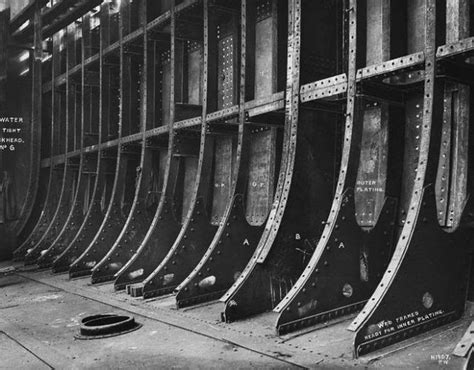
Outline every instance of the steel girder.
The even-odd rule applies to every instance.
[[[43,209],[39,218],[33,230],[29,235],[14,252],[14,258],[17,260],[22,260],[31,248],[32,250],[42,238],[49,227],[57,209],[59,199],[54,195],[61,192],[62,187],[63,177],[59,172],[65,172],[65,166],[57,166],[51,162],[49,169],[49,177],[47,190]],[[60,154],[61,148],[61,141],[66,140],[60,136],[59,117],[56,116],[61,112],[58,99],[55,97],[57,88],[53,87],[51,94],[51,127],[50,132],[51,136],[49,140],[51,144],[51,155],[55,155]],[[60,61],[59,48],[60,42],[59,35],[55,35],[53,38],[52,74],[53,78],[60,74]],[[64,151],[62,154],[65,155]]]
[[[75,227],[68,231],[64,237],[64,241],[58,243],[59,253],[53,260],[53,272],[64,272],[69,270],[69,266],[80,256],[89,245],[97,232],[105,215],[105,210],[110,201],[111,191],[111,177],[115,170],[114,161],[114,147],[106,151],[101,148],[95,153],[88,154],[95,157],[93,165],[90,171],[83,172],[86,177],[84,201],[77,210],[78,222]],[[114,93],[118,90],[112,76],[117,67],[111,62],[105,67],[104,48],[110,44],[110,36],[108,32],[108,27],[101,27],[99,43],[99,71],[100,87],[91,87],[86,91],[85,85],[88,69],[85,68],[85,58],[90,56],[90,52],[92,48],[90,34],[90,17],[86,16],[83,20],[82,41],[82,64],[81,77],[83,84],[81,107],[82,115],[82,121],[85,126],[83,130],[93,137],[97,134],[97,145],[101,144],[109,133],[116,127],[115,112],[112,106],[115,101]],[[101,6],[100,18],[102,24],[108,24],[110,13],[109,5],[105,4]],[[97,103],[95,99],[98,100],[99,109],[92,109]],[[83,140],[87,140],[88,136],[84,135]]]
[[[154,142],[145,138],[145,132],[150,125],[155,115],[154,106],[154,99],[158,98],[154,95],[155,55],[159,52],[154,41],[148,37],[146,32],[143,32],[143,61],[141,77],[140,104],[140,129],[142,137],[142,145],[140,157],[140,163],[137,169],[136,186],[134,198],[129,215],[121,232],[110,249],[104,257],[92,270],[92,282],[94,283],[113,280],[115,275],[132,257],[144,239],[150,226],[159,201],[155,195],[155,189],[162,181],[162,169],[159,164],[164,160],[159,156],[165,156],[166,144],[161,141]],[[140,22],[142,27],[146,27],[145,9],[141,9],[142,13]],[[142,3],[141,7],[146,7],[146,3]]]
[[[62,184],[59,195],[58,205],[48,228],[34,247],[29,249],[25,257],[25,264],[34,264],[40,256],[41,257],[45,250],[49,248],[61,231],[67,220],[79,187],[76,186],[79,178],[79,171],[81,159],[75,163],[75,159],[69,160],[65,157]],[[57,100],[58,111],[57,122],[57,126],[64,125],[63,140],[65,140],[64,148],[66,153],[75,149],[70,146],[75,142],[72,140],[75,130],[76,120],[74,87],[69,78],[65,86],[65,91],[60,91],[52,98]],[[75,56],[74,29],[66,29],[66,34],[63,41],[66,45],[61,57],[66,65],[66,74],[69,70],[69,66],[75,64]]]
[[[208,203],[208,197],[212,163],[213,141],[208,132],[208,125],[204,122],[207,112],[207,84],[201,83],[202,112],[203,122],[201,127],[199,148],[195,147],[198,151],[198,157],[194,178],[188,180],[188,187],[185,183],[184,196],[189,198],[189,205],[185,208],[183,202],[183,215],[182,227],[173,243],[166,246],[166,252],[162,260],[155,261],[155,268],[143,281],[140,285],[133,285],[130,290],[132,296],[143,295],[145,298],[170,293],[178,285],[190,270],[194,267],[193,262],[203,254],[203,250],[207,247],[215,230],[215,226],[209,222]],[[171,46],[171,67],[176,72],[177,55],[176,51],[175,36],[177,30],[176,17],[172,16],[171,31],[172,35]],[[206,20],[204,17],[203,66],[208,65],[206,60],[208,43],[206,32]],[[206,0],[201,8],[207,16],[207,3]],[[207,81],[207,70],[203,69],[203,81]],[[176,100],[176,91],[171,90],[174,96]],[[172,14],[176,11],[172,5]]]
[[[181,222],[177,205],[182,198],[178,196],[179,190],[176,188],[179,172],[183,173],[185,169],[179,169],[184,165],[183,160],[174,155],[178,149],[179,145],[174,144],[176,139],[174,134],[170,131],[169,140],[169,147],[168,154],[165,158],[165,169],[161,194],[158,205],[149,229],[143,240],[135,253],[127,262],[116,274],[116,278],[114,284],[116,290],[125,289],[127,286],[129,291],[136,284],[138,284],[152,272],[156,266],[157,262],[163,258],[166,253],[169,246],[175,239],[181,226]]]
[[[175,118],[175,96],[174,92],[175,62],[175,46],[174,39],[175,25],[173,21],[170,26],[169,42],[166,49],[158,49],[165,55],[157,57],[162,59],[159,71],[154,70],[155,75],[161,75],[162,92],[160,96],[160,101],[162,105],[162,114],[161,120],[168,132],[167,139],[168,143],[166,156],[162,156],[160,170],[162,174],[161,189],[157,206],[149,227],[142,241],[138,244],[135,252],[115,275],[114,288],[118,290],[141,283],[153,270],[166,253],[168,247],[177,236],[181,225],[180,212],[187,212],[187,207],[183,201],[185,191],[183,183],[183,178],[193,177],[193,170],[185,167],[186,158],[191,159],[196,155],[195,137],[179,137],[172,128]],[[153,38],[153,34],[148,35],[145,31],[145,37]],[[156,45],[155,47],[155,59],[156,57]],[[175,11],[173,6],[171,11]]]
[[[269,211],[273,192],[273,181],[276,158],[276,127],[251,127],[245,118],[245,107],[247,68],[248,58],[246,53],[241,53],[239,82],[240,86],[239,104],[238,131],[234,177],[219,226],[207,250],[198,262],[192,272],[176,289],[177,294],[176,299],[178,308],[218,298],[229,288],[244,268],[256,247]],[[251,52],[252,41],[248,46],[245,34],[256,35],[256,19],[266,23],[261,32],[265,35],[259,35],[261,39],[265,36],[272,40],[276,39],[273,26],[276,22],[276,8],[269,2],[260,7],[256,12],[256,2],[242,2],[240,13],[241,50]],[[271,68],[267,75],[259,77],[267,72],[258,68],[255,72],[256,80],[261,84],[255,83],[255,96],[264,96],[272,92],[276,87],[275,69]],[[217,45],[218,75],[230,63],[220,56],[220,52],[225,54],[230,38],[223,35]],[[277,55],[273,43],[269,45],[261,45],[262,51],[260,58],[265,58],[275,65]],[[222,184],[216,175],[215,188],[222,188]]]
[[[100,88],[97,84],[87,84],[86,76],[87,72],[84,63],[87,53],[90,30],[90,17],[85,15],[82,27],[82,36],[80,43],[76,41],[68,43],[68,60],[67,67],[72,68],[79,56],[82,64],[79,89],[73,77],[69,77],[67,81],[69,88],[69,109],[74,109],[74,119],[76,131],[75,136],[75,149],[80,149],[79,167],[75,193],[71,209],[63,228],[48,248],[43,250],[37,262],[40,267],[51,267],[56,259],[71,243],[80,229],[90,205],[89,201],[91,188],[94,183],[98,170],[98,161],[100,156],[96,153],[88,154],[81,149],[90,141],[88,137],[93,136],[93,143],[98,144],[101,140],[101,121],[98,116],[91,108],[92,97],[98,97]],[[78,46],[80,46],[81,55],[76,55]],[[102,15],[106,11],[105,6]]]
[[[87,275],[92,274],[92,268],[102,260],[119,235],[132,208],[133,194],[135,187],[140,183],[140,173],[136,173],[136,168],[139,163],[140,150],[142,143],[131,142],[133,143],[118,145],[116,167],[109,203],[102,223],[90,244],[76,260],[70,266],[69,273],[71,277]],[[132,113],[132,95],[138,93],[131,88],[131,71],[132,57],[125,49],[123,45],[123,35],[130,31],[130,4],[122,1],[119,8],[119,29],[118,38],[119,48],[118,52],[119,72],[119,91],[120,101],[118,115],[118,140],[125,133],[133,131],[132,124],[132,115],[136,114],[136,111]],[[138,178],[130,178],[130,173],[136,174]]]
[[[240,95],[241,102],[236,129],[225,129],[226,122],[220,122],[208,127],[203,126],[201,132],[201,146],[200,165],[204,169],[212,166],[209,150],[214,150],[213,174],[209,174],[202,172],[195,185],[196,202],[194,211],[188,215],[180,234],[160,264],[142,285],[131,287],[130,292],[135,295],[143,293],[145,297],[170,292],[175,286],[180,292],[177,298],[179,305],[187,305],[191,303],[215,298],[227,288],[242,269],[256,244],[256,240],[260,227],[251,227],[250,223],[258,224],[260,218],[266,218],[265,204],[269,203],[268,193],[271,189],[273,165],[273,149],[252,163],[255,167],[252,184],[259,180],[258,185],[263,196],[257,204],[256,214],[251,214],[249,223],[245,213],[245,196],[248,179],[247,173],[250,137],[250,129],[244,129],[244,113],[245,59],[241,58]],[[221,23],[216,23],[216,15],[221,9],[216,3],[216,10],[209,15],[204,2],[204,53],[211,55],[214,60],[204,60],[203,65],[208,67],[204,73],[210,76],[216,74],[224,77],[217,80],[217,91],[209,90],[203,85],[204,108],[203,120],[206,116],[206,107],[213,106],[222,112],[231,107],[237,103],[239,86],[237,57],[239,48],[236,42],[238,35],[236,26],[239,9],[230,7],[224,11],[232,14]],[[254,129],[255,143],[268,143],[271,150],[275,137],[274,129],[263,133],[258,129]],[[208,184],[207,176],[213,176],[214,180],[212,200],[208,200],[207,209],[211,208],[209,217],[205,215],[204,202]],[[209,142],[215,134],[214,149],[209,148]],[[249,189],[248,194],[253,193],[254,198],[260,197],[257,191]],[[246,12],[242,11],[241,24],[245,25]],[[233,116],[227,116],[228,123],[234,122]],[[192,279],[199,279],[190,286],[186,286]],[[217,104],[206,101],[217,98]],[[189,273],[191,274],[184,282],[177,286]],[[186,298],[197,293],[197,298]],[[231,243],[234,251],[228,249]],[[217,29],[217,38],[213,35]],[[205,74],[204,81],[209,78]],[[240,46],[245,49],[245,43]],[[242,147],[246,149],[243,155]]]

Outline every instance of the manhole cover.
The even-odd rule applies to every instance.
[[[78,339],[97,339],[110,337],[125,334],[133,331],[139,329],[142,325],[136,322],[134,318],[130,316],[114,314],[99,314],[86,317],[81,320],[80,330],[80,334],[75,336]]]

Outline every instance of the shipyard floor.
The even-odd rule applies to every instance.
[[[411,341],[356,360],[352,358],[351,349],[352,333],[346,330],[351,317],[343,318],[337,323],[281,337],[276,336],[273,330],[275,316],[270,313],[240,322],[225,324],[220,321],[219,314],[221,307],[219,301],[186,309],[175,310],[173,296],[150,300],[129,297],[125,292],[114,293],[112,284],[90,285],[88,278],[69,280],[67,274],[54,275],[50,272],[27,269],[18,264],[1,262],[0,271],[16,270],[0,275],[0,369],[146,369],[150,368],[183,369],[311,368],[322,369],[462,369],[463,360],[452,356],[452,352],[473,318],[468,314],[460,321]],[[123,313],[134,316],[137,321],[143,325],[139,330],[119,336],[92,340],[79,340],[74,337],[79,333],[80,318],[97,313]]]

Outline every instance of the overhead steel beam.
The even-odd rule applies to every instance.
[[[48,38],[60,30],[66,27],[71,23],[101,4],[104,0],[64,0],[60,1],[50,8],[48,8],[41,13],[42,23],[43,23],[42,34],[44,39]],[[12,32],[12,39],[22,42],[27,41],[32,39],[32,26],[30,25],[22,29],[20,29],[15,32]],[[45,6],[44,3],[41,8]]]
[[[14,33],[19,27],[29,20],[33,18],[38,8],[40,10],[47,5],[50,0],[35,0],[30,2],[25,8],[10,21],[10,33]]]

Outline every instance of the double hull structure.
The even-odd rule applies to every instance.
[[[112,281],[115,289],[146,298],[174,293],[178,309],[209,301],[220,307],[222,320],[229,322],[266,313],[280,335],[358,312],[346,335],[354,335],[354,353],[356,357],[460,319],[471,290],[469,286],[473,227],[473,130],[469,130],[474,46],[470,2],[458,0],[323,0],[189,0],[55,1],[48,3],[36,0],[12,19],[3,11],[0,21],[10,37],[0,39],[2,84],[17,83],[13,96],[0,95],[3,114],[29,117],[24,127],[28,149],[23,153],[2,153],[0,158],[7,174],[2,181],[0,231],[17,240],[13,258],[74,277],[90,275],[92,283]],[[3,61],[20,56],[11,43],[32,45],[24,74]],[[23,181],[24,197],[3,189]],[[10,164],[16,160],[24,164],[17,169]]]

